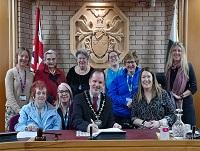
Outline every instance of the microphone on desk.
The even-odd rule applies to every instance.
[[[90,132],[89,140],[93,140],[93,135],[92,137],[93,129],[92,131],[93,127],[91,126],[90,125],[90,129],[89,134]]]
[[[192,126],[192,139],[196,138],[195,137],[196,126]]]

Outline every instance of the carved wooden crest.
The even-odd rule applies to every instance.
[[[70,22],[70,34],[71,50],[74,55],[78,49],[83,48],[87,49],[90,56],[90,63],[92,67],[99,68],[107,68],[108,53],[113,50],[117,51],[120,55],[120,61],[126,55],[129,49],[128,47],[129,41],[128,43],[129,37],[128,32],[129,24],[128,20],[124,14],[114,4],[110,3],[86,3],[72,18]]]

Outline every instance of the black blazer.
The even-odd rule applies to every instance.
[[[73,129],[72,126],[72,117],[71,119],[72,115],[72,103],[71,106],[69,108],[68,121],[66,126],[65,123],[64,118],[65,118],[67,117],[63,117],[63,114],[61,108],[58,108],[57,111],[61,118],[62,124],[62,130],[66,130]]]
[[[72,121],[73,125],[76,130],[87,131],[87,127],[91,122],[91,118],[94,122],[96,119],[95,115],[89,106],[89,104],[86,98],[86,93],[88,97],[89,95],[89,91],[84,91],[84,92],[75,96],[73,104],[73,108]],[[108,96],[101,94],[101,100],[99,109],[97,112],[98,115],[100,109],[101,109],[104,98],[105,100],[105,104],[101,113],[100,118],[100,119],[102,122],[101,126],[98,128],[108,128],[113,127],[114,121],[112,109],[112,106],[110,98]],[[91,101],[90,97],[89,100],[90,101]]]

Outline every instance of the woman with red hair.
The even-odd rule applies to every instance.
[[[60,117],[57,112],[56,108],[46,101],[47,99],[47,88],[46,84],[42,81],[35,81],[32,86],[31,91],[31,96],[33,100],[28,104],[22,107],[21,111],[18,113],[20,113],[20,117],[19,118],[18,123],[15,127],[15,130],[18,131],[35,131],[39,128],[43,129],[44,130],[60,130],[61,128],[61,121]]]

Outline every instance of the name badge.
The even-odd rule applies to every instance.
[[[19,98],[20,101],[26,101],[27,99],[26,95],[20,95]]]

